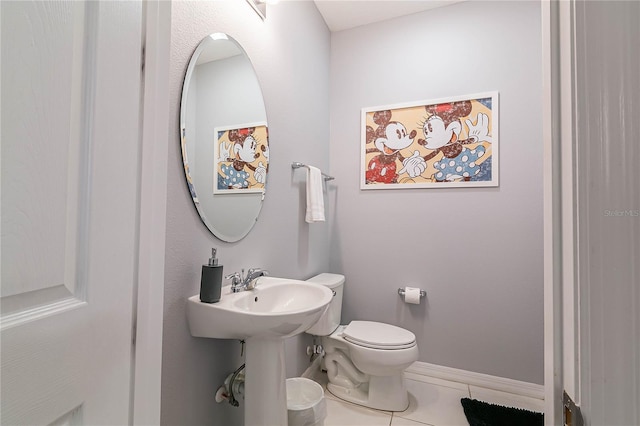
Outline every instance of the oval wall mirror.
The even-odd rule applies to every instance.
[[[187,69],[182,92],[180,117],[181,145],[186,181],[195,206],[203,222],[214,235],[223,241],[234,242],[245,237],[257,221],[265,194],[269,160],[268,127],[262,92],[251,62],[239,43],[224,33],[214,33],[202,40],[193,54]]]

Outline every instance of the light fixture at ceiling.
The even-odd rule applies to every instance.
[[[222,33],[214,33],[209,35],[209,37],[214,40],[228,40],[228,36],[226,34]]]
[[[246,0],[261,18],[264,21],[266,18],[266,8],[267,2],[263,0]]]

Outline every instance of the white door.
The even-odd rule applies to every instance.
[[[640,89],[640,58],[637,53],[640,37],[637,21],[640,16],[640,2],[594,2],[572,1],[568,2],[543,2],[548,30],[549,97],[548,154],[547,160],[550,179],[545,196],[549,208],[545,220],[548,232],[545,248],[547,258],[545,292],[547,361],[546,372],[547,424],[592,425],[640,425],[640,196],[640,181],[635,170],[640,162],[640,148],[636,136],[640,130],[640,105],[637,100]],[[561,405],[565,392],[565,406]]]
[[[1,161],[2,183],[1,226],[1,408],[2,424],[61,424],[122,425],[130,422],[133,344],[134,294],[136,290],[139,195],[140,106],[142,2],[2,1],[0,5],[2,54],[1,63]]]
[[[575,170],[576,266],[578,331],[578,395],[586,425],[640,425],[640,178],[637,171],[640,160],[640,145],[637,140],[640,129],[640,53],[639,2],[588,2],[576,1],[574,9],[575,52]]]

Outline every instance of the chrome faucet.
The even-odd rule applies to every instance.
[[[264,270],[260,268],[252,268],[248,270],[246,277],[244,274],[244,268],[241,273],[236,272],[225,276],[225,279],[231,279],[232,282],[231,287],[231,291],[234,293],[254,289],[257,285],[257,278],[264,276],[268,276],[268,271]]]

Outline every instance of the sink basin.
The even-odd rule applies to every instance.
[[[304,281],[273,277],[259,277],[255,289],[232,294],[230,286],[223,287],[220,302],[210,304],[200,302],[198,294],[188,298],[187,314],[191,334],[196,337],[243,340],[255,337],[266,338],[285,338],[304,332],[312,326],[323,314],[332,298],[332,291],[324,286]]]
[[[187,313],[191,334],[196,337],[246,340],[244,401],[245,426],[272,425],[287,425],[287,417],[284,339],[308,330],[326,311],[333,296],[332,290],[324,286],[304,281],[272,277],[259,277],[255,289],[232,294],[230,286],[222,287],[220,302],[210,304],[201,302],[198,295],[188,298]]]

